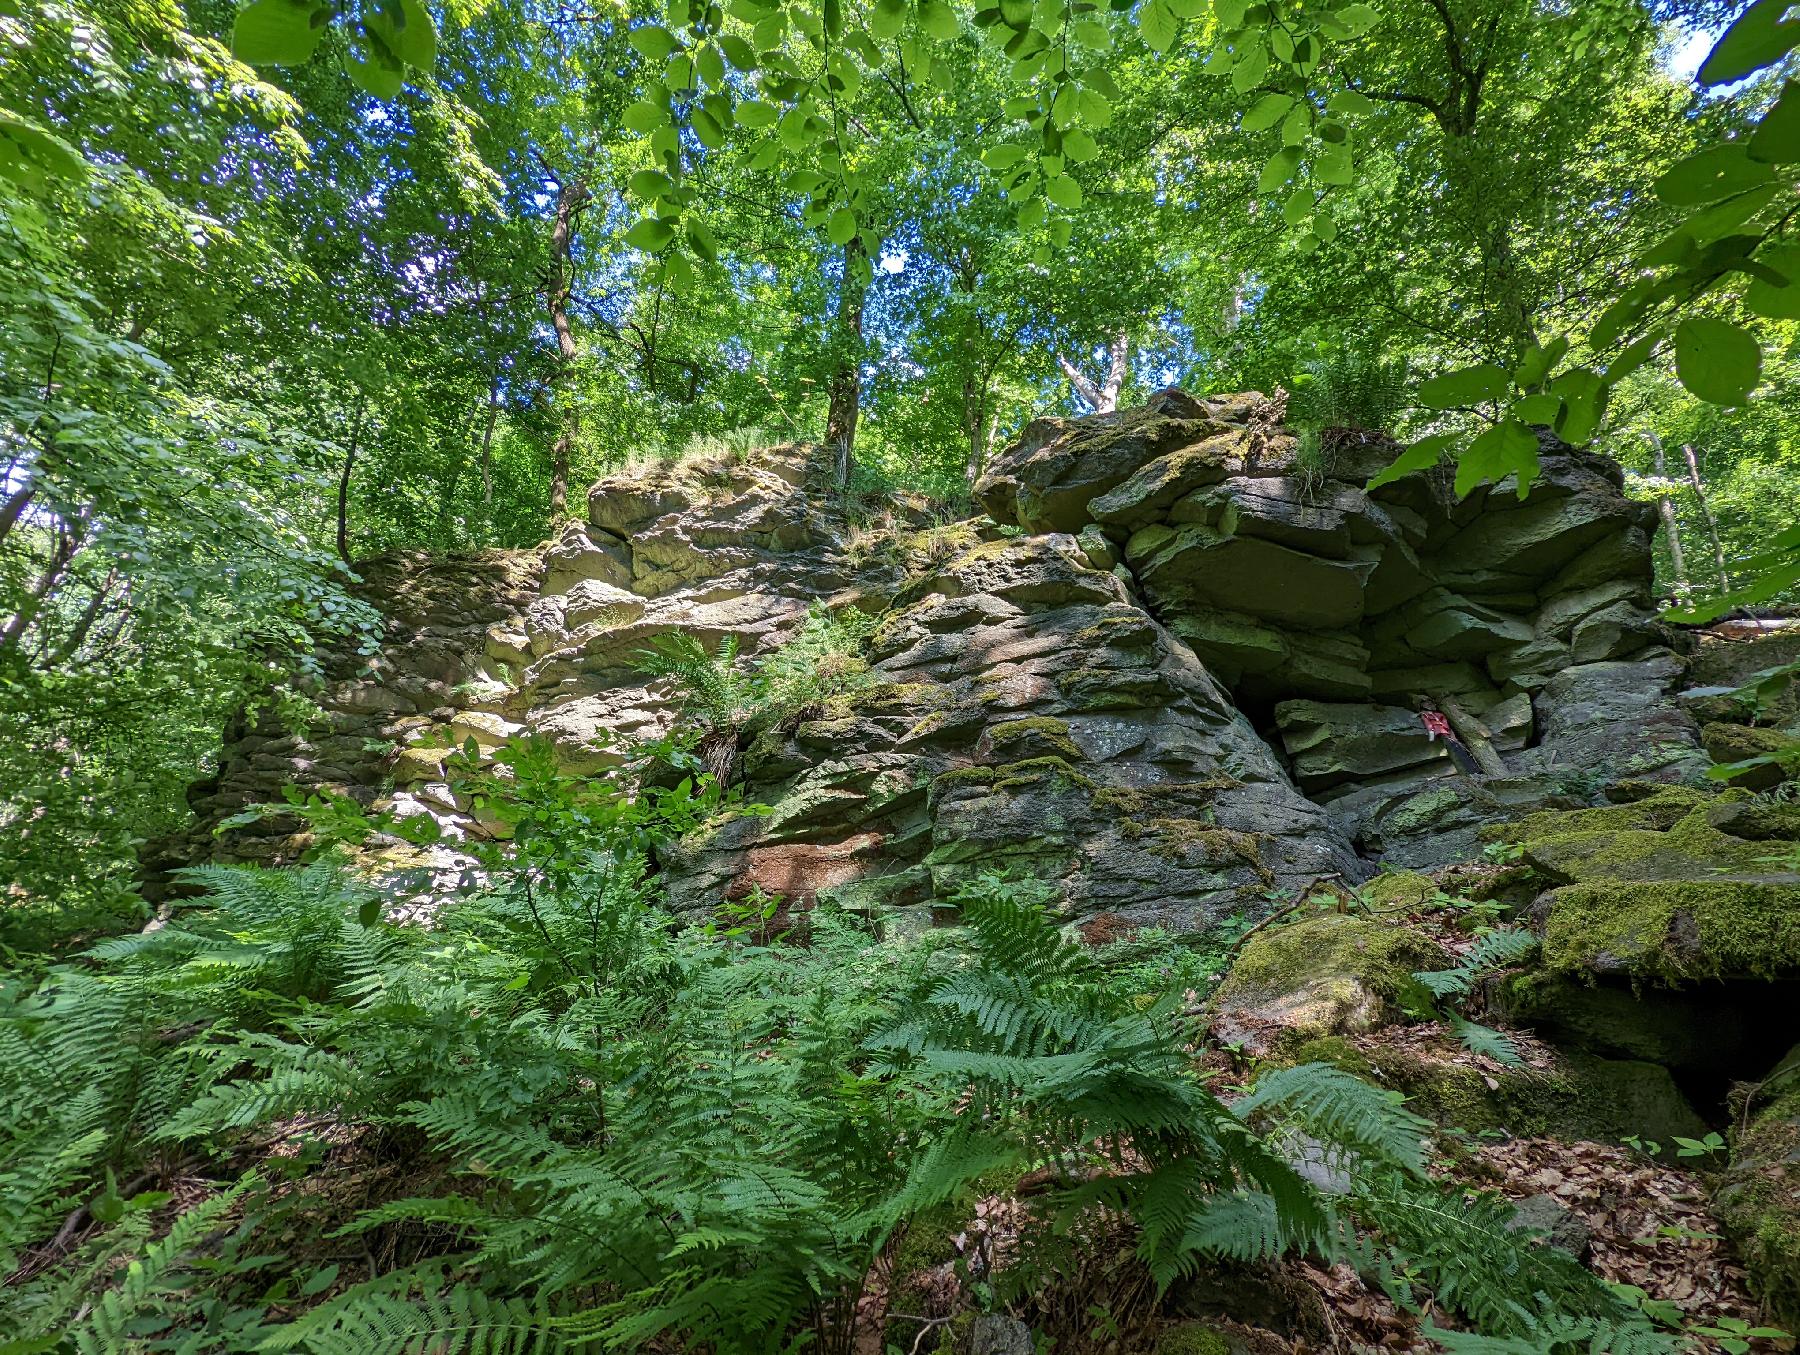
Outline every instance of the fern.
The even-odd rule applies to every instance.
[[[1519,963],[1535,950],[1538,941],[1531,933],[1521,928],[1498,928],[1487,933],[1465,954],[1457,965],[1448,970],[1415,972],[1413,977],[1438,998],[1460,998],[1468,996],[1477,980],[1486,974]]]
[[[1251,1118],[1271,1117],[1297,1126],[1319,1139],[1381,1163],[1397,1167],[1413,1177],[1422,1176],[1425,1168],[1425,1137],[1431,1122],[1405,1109],[1402,1095],[1375,1087],[1329,1064],[1314,1063],[1268,1072],[1259,1077],[1252,1091],[1235,1105],[1238,1114]]]
[[[1524,1061],[1515,1042],[1504,1033],[1458,1016],[1452,1016],[1450,1023],[1452,1031],[1461,1043],[1473,1053],[1488,1057],[1506,1066],[1522,1066]]]

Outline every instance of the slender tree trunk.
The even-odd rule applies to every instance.
[[[4,542],[34,495],[36,486],[28,481],[0,505],[0,543]]]
[[[351,562],[348,537],[348,506],[352,472],[357,453],[366,402],[366,394],[360,391],[346,454],[339,478],[337,498],[336,547],[340,559],[348,566]]]
[[[479,462],[482,498],[482,516],[484,540],[491,520],[493,495],[492,444],[499,406],[500,375],[497,369],[491,381],[485,421],[479,452]]]
[[[1675,594],[1685,597],[1690,590],[1676,512],[1672,498],[1667,492],[1660,492],[1658,498],[1658,507],[1670,553]],[[1653,449],[1653,469],[1658,479],[1666,481],[1667,471],[1665,451],[1659,437],[1652,431],[1645,431],[1643,435]]]
[[[56,547],[32,590],[0,633],[0,650],[17,648],[21,640],[39,615],[45,602],[63,577],[69,565],[85,541],[86,519],[78,520],[73,531],[63,528],[58,531]]]
[[[828,388],[826,443],[834,454],[839,489],[848,488],[860,407],[860,373],[866,288],[859,269],[867,251],[859,234],[843,246],[842,273],[836,328],[839,350]]]
[[[550,275],[546,291],[547,307],[557,342],[558,358],[553,384],[559,391],[563,407],[561,424],[552,452],[552,472],[548,512],[552,527],[560,525],[566,517],[571,459],[579,436],[579,409],[571,386],[578,351],[567,311],[573,287],[572,247],[576,218],[592,198],[583,178],[577,175],[559,188],[551,239]]]
[[[1079,397],[1096,413],[1108,413],[1116,411],[1128,370],[1129,342],[1127,333],[1119,332],[1108,344],[1109,362],[1107,373],[1101,384],[1097,384],[1065,357],[1057,354],[1057,363]]]
[[[61,643],[53,648],[47,648],[44,668],[48,671],[53,670],[76,655],[85,641],[118,579],[117,568],[110,570],[95,592],[77,623]]]
[[[1721,592],[1729,592],[1732,587],[1716,518],[1707,500],[1697,460],[1696,449],[1690,444],[1683,444],[1683,451],[1688,469],[1690,482],[1713,548]]]

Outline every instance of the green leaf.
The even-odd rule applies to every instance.
[[[1097,140],[1082,128],[1073,128],[1064,134],[1063,143],[1064,153],[1071,162],[1084,163],[1096,158],[1100,152],[1100,146]]]
[[[1546,392],[1524,396],[1515,402],[1510,412],[1512,416],[1527,424],[1548,426],[1553,424],[1563,406],[1561,398],[1557,395]]]
[[[1458,441],[1457,434],[1443,433],[1422,438],[1401,452],[1395,460],[1369,480],[1366,489],[1371,491],[1413,473],[1429,469],[1438,464],[1444,452]]]
[[[1745,145],[1729,143],[1706,149],[1679,162],[1655,181],[1655,192],[1666,202],[1676,205],[1701,205],[1768,182],[1774,175],[1769,166],[1751,159]]]
[[[989,169],[1000,172],[1011,168],[1025,159],[1028,153],[1026,147],[1014,144],[998,144],[987,148],[981,154],[980,159]]]
[[[628,36],[629,45],[651,62],[662,62],[679,49],[680,44],[672,33],[658,25],[646,24],[632,29]]]
[[[0,174],[36,191],[43,189],[46,178],[73,179],[85,176],[87,161],[67,142],[35,123],[0,107]]]
[[[1084,196],[1081,186],[1074,178],[1064,175],[1047,178],[1045,185],[1045,193],[1050,202],[1063,209],[1072,210],[1079,208],[1083,204]]]
[[[735,118],[742,126],[754,130],[764,129],[775,124],[779,118],[779,110],[767,103],[757,100],[745,100],[736,105],[734,112]]]
[[[857,235],[858,223],[855,213],[849,209],[840,207],[832,213],[826,228],[827,237],[834,245],[845,246]]]
[[[1751,283],[1744,296],[1745,305],[1755,314],[1773,319],[1800,319],[1800,244],[1776,244],[1759,251],[1758,258],[1787,280],[1786,285],[1778,286],[1771,281],[1759,278]]]
[[[1518,497],[1524,498],[1531,482],[1538,473],[1538,438],[1530,429],[1513,419],[1507,419],[1485,431],[1472,442],[1459,459],[1454,487],[1457,497],[1465,497],[1483,482],[1499,482],[1511,475],[1517,475]]]
[[[690,122],[697,138],[707,149],[719,149],[724,145],[725,139],[724,132],[718,121],[705,108],[693,108],[690,113]]]
[[[1214,12],[1219,28],[1223,31],[1229,32],[1243,26],[1248,10],[1249,0],[1214,0]]]
[[[1365,116],[1375,112],[1375,103],[1361,92],[1344,88],[1331,95],[1327,103],[1328,110],[1337,115],[1348,117]]]
[[[432,17],[420,0],[400,0],[400,10],[405,22],[389,40],[395,52],[405,64],[422,71],[430,71],[435,66],[437,53],[437,34]]]
[[[1571,445],[1580,446],[1590,441],[1597,430],[1603,416],[1608,388],[1597,373],[1585,368],[1577,368],[1560,376],[1552,385],[1553,392],[1562,399],[1563,407],[1553,426],[1557,434]]]
[[[698,218],[686,220],[685,233],[689,246],[695,255],[708,262],[716,262],[718,255],[717,241],[708,227]]]
[[[1313,173],[1316,181],[1324,185],[1348,185],[1354,182],[1354,168],[1351,154],[1347,144],[1326,147],[1315,163]]]
[[[1613,385],[1640,368],[1651,356],[1663,337],[1658,331],[1641,337],[1623,351],[1607,366],[1603,379],[1609,385]]]
[[[1375,27],[1380,22],[1380,13],[1368,3],[1353,3],[1337,11],[1337,17],[1350,28],[1352,37],[1360,36]]]
[[[633,248],[649,253],[654,253],[666,247],[674,239],[675,229],[674,223],[655,217],[645,217],[637,221],[623,236],[624,243]]]
[[[1178,33],[1179,21],[1165,0],[1148,0],[1140,9],[1138,20],[1139,29],[1147,45],[1158,54],[1167,52],[1174,42]]]
[[[1246,94],[1261,83],[1269,71],[1270,61],[1268,49],[1259,43],[1243,50],[1232,70],[1231,77],[1234,89],[1241,94]]]
[[[1779,59],[1800,42],[1800,22],[1785,22],[1784,18],[1791,5],[1791,0],[1758,0],[1727,29],[1700,67],[1696,78],[1702,85],[1715,85],[1733,82]]]
[[[1275,126],[1284,117],[1295,102],[1293,96],[1281,93],[1270,93],[1260,98],[1242,115],[1241,126],[1245,132],[1260,132]]]
[[[312,25],[313,6],[303,0],[255,0],[236,16],[232,39],[232,53],[247,64],[292,65],[304,63],[313,55],[324,29]]]
[[[674,188],[674,180],[668,175],[657,170],[646,169],[635,172],[629,180],[629,187],[633,194],[643,199],[651,201],[658,200],[672,192]]]
[[[877,41],[887,41],[895,37],[904,29],[909,10],[905,0],[879,0],[867,17],[869,31]]]
[[[717,43],[726,60],[735,68],[741,71],[752,71],[757,65],[756,53],[751,44],[739,35],[726,33],[718,36]]]
[[[390,100],[399,94],[404,84],[403,68],[381,40],[378,33],[365,30],[364,41],[354,41],[343,50],[343,65],[352,82],[365,92],[378,99]]]
[[[664,106],[646,100],[640,100],[627,107],[621,117],[622,124],[628,129],[641,135],[647,134],[669,123],[669,114]]]
[[[1079,44],[1092,50],[1107,50],[1113,46],[1112,34],[1105,24],[1093,19],[1085,19],[1076,22],[1071,29],[1071,36]]]
[[[1523,389],[1530,389],[1539,385],[1544,381],[1566,353],[1569,347],[1568,337],[1559,335],[1552,339],[1548,345],[1533,344],[1520,360],[1514,376],[1517,385]]]
[[[1294,191],[1286,201],[1283,207],[1283,219],[1288,226],[1297,227],[1310,216],[1315,201],[1313,191],[1309,188],[1302,187]]]
[[[1761,379],[1761,351],[1755,339],[1739,326],[1711,317],[1688,317],[1675,329],[1676,371],[1681,384],[1696,397],[1718,405],[1737,405],[1743,403]]]
[[[1299,147],[1285,147],[1270,158],[1265,165],[1258,183],[1258,193],[1268,194],[1275,192],[1292,178],[1300,163],[1301,153]]]
[[[921,28],[929,37],[941,41],[947,41],[956,38],[961,33],[961,25],[952,6],[944,0],[921,0],[919,15]]]
[[[1103,93],[1085,84],[1080,90],[1078,98],[1082,122],[1089,127],[1097,129],[1105,129],[1111,125],[1113,118],[1112,104]]]
[[[1418,398],[1420,404],[1433,409],[1451,409],[1503,398],[1512,392],[1512,382],[1509,374],[1495,364],[1485,363],[1476,366],[1444,374],[1426,381],[1419,387]]]
[[[1043,199],[1034,197],[1022,205],[1018,212],[1017,221],[1020,228],[1026,231],[1036,230],[1043,226],[1048,216],[1047,208]]]

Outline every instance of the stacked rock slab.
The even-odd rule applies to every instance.
[[[270,820],[211,842],[206,828],[291,782],[438,819],[446,842],[427,864],[454,863],[457,838],[491,832],[443,775],[444,747],[542,735],[572,772],[592,774],[617,761],[625,743],[669,728],[671,692],[640,671],[643,650],[676,630],[756,659],[794,633],[811,605],[856,606],[879,621],[871,646],[874,683],[826,716],[767,731],[742,752],[746,799],[771,811],[729,818],[669,851],[660,866],[675,906],[698,911],[760,888],[802,906],[820,898],[920,920],[974,874],[1005,868],[1047,880],[1092,934],[1152,922],[1189,929],[1327,879],[1360,882],[1378,853],[1407,864],[1470,853],[1481,821],[1623,770],[1668,777],[1697,758],[1695,724],[1666,698],[1679,667],[1650,624],[1644,510],[1624,499],[1605,462],[1548,446],[1543,478],[1523,502],[1503,488],[1459,502],[1428,475],[1366,491],[1386,447],[1310,469],[1259,395],[1202,400],[1167,391],[1142,408],[1088,419],[1035,421],[976,488],[994,519],[924,528],[924,506],[902,504],[883,532],[849,523],[826,455],[797,446],[619,473],[593,487],[586,516],[541,549],[435,561],[403,556],[365,566],[366,594],[388,617],[387,642],[372,665],[346,655],[316,696],[323,717],[301,734],[265,722],[233,734],[219,775],[193,792],[207,850],[226,859],[285,860],[305,845],[298,821]],[[1476,781],[1456,775],[1411,708],[1422,694],[1449,703],[1486,729],[1509,774]]]
[[[1118,554],[1143,602],[1245,706],[1266,713],[1298,783],[1360,848],[1399,865],[1432,865],[1472,853],[1480,823],[1563,794],[1585,796],[1608,776],[1679,777],[1704,763],[1694,722],[1670,699],[1682,666],[1661,642],[1651,608],[1650,507],[1626,499],[1617,467],[1544,437],[1540,473],[1522,499],[1511,480],[1457,500],[1442,474],[1413,474],[1370,491],[1366,484],[1397,449],[1373,443],[1306,460],[1296,439],[1274,424],[1271,404],[1256,395],[1200,400],[1170,390],[1140,409],[1082,420],[1040,419],[992,466],[975,491],[994,519],[1030,530],[1099,534]],[[1502,761],[1507,775],[1461,778],[1416,713],[1423,698],[1453,710]]]

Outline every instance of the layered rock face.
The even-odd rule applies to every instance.
[[[1625,498],[1616,466],[1545,440],[1541,477],[1521,500],[1510,481],[1456,500],[1444,475],[1414,474],[1370,492],[1364,486],[1396,449],[1372,444],[1306,460],[1259,396],[1205,400],[1165,391],[1144,408],[1088,421],[1037,420],[976,487],[993,518],[1031,530],[1097,534],[1116,550],[1141,599],[1244,704],[1266,712],[1297,783],[1357,845],[1399,865],[1439,864],[1470,853],[1479,821],[1558,792],[1590,792],[1600,777],[1678,775],[1700,763],[1695,725],[1669,698],[1681,665],[1660,642],[1650,607],[1650,509]],[[1426,699],[1448,710],[1469,743],[1492,748],[1484,786],[1453,778],[1442,744],[1429,740],[1416,709]]]
[[[1081,420],[1039,419],[976,487],[993,520],[927,527],[922,506],[896,505],[900,520],[875,533],[846,521],[825,458],[797,447],[614,477],[593,487],[586,519],[540,550],[451,561],[387,560],[369,570],[369,594],[390,616],[389,640],[371,674],[343,673],[321,693],[318,733],[240,730],[218,778],[195,791],[203,821],[276,796],[281,784],[324,785],[439,819],[450,836],[488,831],[440,774],[444,737],[490,747],[523,733],[545,736],[577,772],[616,761],[622,742],[669,726],[669,692],[638,670],[641,652],[659,636],[685,630],[712,647],[734,636],[746,661],[783,643],[816,603],[878,617],[869,655],[874,679],[848,706],[764,732],[742,752],[747,798],[771,811],[734,817],[671,851],[661,866],[675,906],[700,910],[759,888],[801,905],[822,897],[920,923],[971,874],[1010,867],[1049,880],[1092,933],[1149,922],[1188,929],[1326,879],[1365,880],[1376,858],[1417,865],[1469,854],[1481,823],[1627,774],[1670,778],[1704,760],[1693,721],[1668,698],[1680,668],[1650,620],[1647,508],[1626,501],[1607,462],[1550,446],[1542,479],[1523,502],[1504,486],[1459,502],[1431,475],[1363,488],[1392,450],[1381,446],[1309,464],[1261,396],[1201,400],[1167,391],[1144,408]],[[1479,747],[1489,775],[1460,776],[1416,714],[1420,698],[1442,705]],[[223,838],[225,854],[267,860],[292,852],[294,823],[273,822]]]

